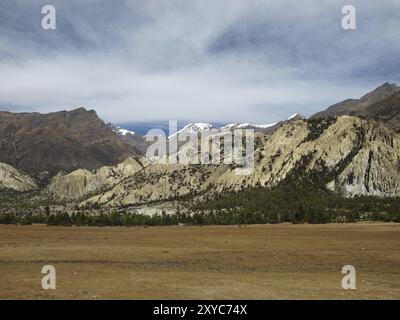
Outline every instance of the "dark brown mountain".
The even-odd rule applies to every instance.
[[[0,161],[11,165],[25,172],[38,177],[43,174],[50,176],[61,170],[70,171],[79,168],[94,169],[106,165],[114,165],[124,160],[132,154],[132,148],[125,142],[118,138],[111,128],[104,123],[93,110],[88,111],[83,108],[70,111],[63,111],[45,114],[35,113],[20,113],[0,112]]]
[[[132,135],[126,134],[128,135],[120,135],[120,139],[121,139],[130,145],[133,149],[135,155],[140,156],[145,156],[147,150],[151,143],[147,142],[145,138],[142,136],[138,134]]]
[[[130,145],[132,148],[134,155],[139,157],[141,156],[145,156],[147,150],[151,143],[146,141],[145,137],[141,136],[140,134],[128,132],[122,133],[121,128],[111,123],[108,123],[107,126],[108,126],[114,131],[118,138]]]
[[[371,92],[358,99],[350,99],[343,101],[328,108],[324,111],[316,113],[312,118],[325,118],[343,115],[357,116],[362,118],[379,120],[383,122],[391,129],[397,132],[400,132],[400,88],[396,84],[386,83]]]
[[[360,112],[360,116],[362,116],[368,119],[373,119],[381,121],[390,129],[396,132],[400,133],[400,89],[385,99],[370,106],[364,110]]]

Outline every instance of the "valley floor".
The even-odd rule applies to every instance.
[[[78,227],[16,226],[0,225],[0,299],[375,299],[400,299],[400,224],[384,223],[359,223],[354,224],[302,225],[283,224],[277,225],[182,227]],[[357,273],[357,290],[345,290],[341,289],[342,267],[349,264],[355,266]],[[57,289],[46,291],[41,288],[42,265],[53,265],[57,272]]]

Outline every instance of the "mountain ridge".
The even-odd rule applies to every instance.
[[[138,134],[125,134],[111,125],[103,122],[93,110],[88,111],[83,108],[46,114],[31,113],[16,114],[0,111],[0,147],[4,151],[0,160],[0,188],[11,189],[19,191],[38,190],[38,197],[86,206],[126,206],[146,204],[156,201],[170,201],[184,197],[196,198],[204,194],[223,194],[228,191],[238,191],[253,187],[274,188],[298,170],[301,177],[314,172],[325,189],[349,197],[359,196],[400,197],[400,90],[395,84],[386,83],[358,99],[351,99],[332,106],[308,119],[296,114],[283,121],[257,128],[249,124],[211,130],[208,140],[222,130],[255,128],[255,167],[251,175],[241,176],[235,174],[236,166],[223,164],[203,165],[192,165],[176,164],[167,166],[159,163],[150,164],[142,155],[149,144]],[[185,127],[196,133],[212,128],[203,122],[198,128],[191,124]],[[182,143],[179,153],[189,151],[192,141]],[[43,172],[53,171],[43,180],[39,174]],[[62,161],[54,166],[53,159]],[[76,158],[67,158],[72,152]],[[39,163],[39,170],[32,170]],[[48,159],[48,153],[56,158]],[[66,158],[72,162],[63,163]],[[56,146],[56,151],[48,150]]]
[[[47,178],[55,174],[60,170],[69,171],[80,168],[95,169],[107,164],[111,165],[119,163],[132,154],[131,147],[119,139],[105,123],[99,118],[94,110],[87,110],[83,108],[73,110],[54,112],[45,114],[35,113],[20,113],[0,112],[0,162],[6,163],[29,174],[34,175],[40,179],[43,175]]]
[[[372,91],[364,95],[358,99],[347,99],[341,102],[335,104],[329,107],[322,111],[318,112],[311,117],[316,118],[320,117],[325,118],[334,116],[347,115],[354,116],[365,115],[366,111],[370,108],[380,103],[394,94],[400,91],[400,87],[393,83],[386,82]]]

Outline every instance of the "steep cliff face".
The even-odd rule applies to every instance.
[[[18,191],[28,191],[37,188],[36,182],[30,177],[9,165],[8,164],[0,163],[0,190],[7,189]]]
[[[267,138],[255,152],[255,159],[256,163],[254,171],[251,175],[245,176],[241,176],[235,175],[233,170],[225,173],[219,180],[219,189],[222,190],[227,187],[231,189],[239,190],[244,187],[260,185],[266,187],[270,187],[274,186],[284,179],[295,167],[298,162],[304,157],[309,156],[311,157],[305,169],[307,171],[313,168],[317,160],[321,160],[325,161],[327,166],[333,167],[344,157],[349,153],[357,137],[353,131],[348,134],[343,126],[350,118],[340,118],[336,123],[330,125],[324,121],[314,127],[310,126],[307,122],[302,120],[289,123],[278,129],[271,137]],[[360,119],[354,119],[355,122]],[[347,133],[343,134],[342,130]]]
[[[307,158],[304,168],[304,174],[312,170],[321,172],[321,180],[332,176],[336,178],[329,183],[329,188],[336,191],[343,192],[346,196],[361,195],[370,195],[389,196],[400,195],[399,185],[400,181],[400,170],[399,166],[400,152],[399,135],[389,130],[382,124],[353,117],[342,116],[332,123],[314,121],[310,122],[300,121],[283,126],[265,142],[262,148],[256,151],[256,159],[257,163],[253,174],[245,177],[234,176],[230,171],[223,174],[218,181],[218,188],[222,190],[227,187],[238,190],[244,186],[252,186],[259,185],[269,187],[276,185],[290,173],[302,159]]]
[[[396,92],[388,97],[382,101],[374,104],[370,106],[360,113],[360,115],[367,119],[373,119],[384,123],[386,127],[395,132],[400,133],[400,90],[397,90]]]
[[[373,123],[368,126],[362,147],[349,164],[338,176],[327,185],[329,189],[343,193],[346,196],[364,195],[383,196],[400,196],[400,137],[377,123]]]
[[[240,190],[249,186],[261,186],[269,188],[278,184],[295,170],[301,170],[303,175],[313,171],[319,172],[322,180],[329,189],[342,193],[346,196],[363,195],[392,196],[400,196],[400,136],[379,122],[346,116],[342,116],[334,120],[303,120],[293,121],[284,125],[271,135],[256,134],[255,169],[250,175],[237,175],[234,166],[226,165],[191,165],[175,164],[171,165],[155,164],[147,165],[143,169],[120,174],[110,179],[101,178],[102,183],[92,182],[96,187],[90,187],[88,173],[79,171],[63,177],[57,177],[48,190],[57,190],[57,197],[77,199],[94,191],[99,192],[82,203],[96,203],[102,205],[123,205],[143,203],[161,200],[168,200],[181,196],[198,194],[204,192],[215,192],[222,193],[228,190]],[[79,176],[79,187],[71,187],[71,179],[75,180]],[[105,189],[98,185],[107,186],[107,190],[100,192]],[[298,164],[304,162],[300,169]],[[87,188],[90,192],[84,192]]]

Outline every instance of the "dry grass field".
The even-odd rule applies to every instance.
[[[28,226],[10,226],[0,225],[0,299],[376,299],[400,299],[400,224],[360,223],[355,224],[301,225],[282,224],[278,225],[187,227],[103,227],[49,227],[40,225]],[[53,265],[57,271],[57,289],[46,291],[41,288],[41,267],[47,264]],[[357,272],[357,290],[343,290],[341,286],[341,268],[348,264],[355,265]]]

